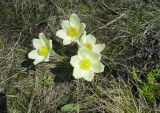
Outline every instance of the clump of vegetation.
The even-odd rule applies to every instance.
[[[139,90],[140,94],[144,96],[147,100],[155,100],[157,95],[158,96],[159,96],[158,93],[158,92],[160,89],[160,83],[158,83],[157,78],[160,77],[160,68],[157,68],[153,70],[147,74],[147,82],[146,83],[144,82],[143,81],[139,88]]]
[[[152,101],[156,100],[156,99],[158,95],[159,97],[158,92],[160,89],[160,83],[158,81],[158,77],[160,77],[160,69],[158,66],[158,68],[151,70],[153,71],[148,72],[146,76],[145,75],[146,81],[143,79],[141,79],[141,78],[137,73],[135,68],[133,68],[131,74],[134,79],[137,80],[137,84],[138,82],[137,86],[140,96],[142,96],[146,98],[147,100]]]
[[[159,89],[160,84],[159,79],[160,54],[159,39],[160,35],[159,30],[160,21],[159,17],[160,13],[160,6],[158,0],[105,0],[72,0],[68,1],[64,0],[12,0],[13,1],[0,0],[0,73],[0,93],[6,94],[8,107],[8,111],[12,113],[28,113],[73,112],[87,113],[91,112],[100,113],[151,113],[149,112],[159,113],[160,109],[159,95],[160,95]],[[106,47],[102,53],[102,62],[105,66],[103,73],[95,74],[94,78],[94,82],[88,82],[81,79],[76,81],[72,75],[73,69],[69,62],[71,57],[77,54],[78,47],[74,44],[64,46],[62,40],[55,35],[60,28],[61,21],[69,18],[72,13],[76,13],[79,17],[86,25],[86,31],[90,33],[96,37],[97,43],[104,42]],[[47,63],[42,63],[37,66],[33,65],[33,60],[28,59],[28,54],[32,49],[32,40],[36,38],[40,32],[44,32],[45,35],[52,40],[53,50],[60,55],[62,59],[56,60],[55,58],[51,58],[53,62]],[[0,96],[0,103],[2,99]]]

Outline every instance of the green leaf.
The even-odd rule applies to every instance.
[[[48,78],[44,79],[42,82],[43,85],[48,86],[52,85],[53,81],[53,77],[52,76],[48,76]]]
[[[142,84],[141,85],[139,89],[138,89],[141,95],[142,95],[148,100],[153,100],[155,97],[155,90],[156,88],[154,84],[144,83]]]
[[[151,71],[147,74],[147,78],[148,82],[154,84],[155,82],[156,77],[159,77],[160,75],[160,68],[157,68]]]
[[[96,94],[99,95],[101,94],[101,90],[99,86],[97,86],[95,90]]]
[[[64,112],[70,112],[81,108],[80,107],[79,105],[74,103],[69,103],[71,104],[67,104],[62,107],[61,106],[61,111]]]
[[[138,78],[137,75],[137,73],[135,67],[133,67],[131,73],[132,77],[136,79]]]

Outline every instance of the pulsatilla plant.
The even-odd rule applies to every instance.
[[[74,67],[73,74],[74,78],[77,79],[83,78],[84,79],[88,81],[92,81],[94,77],[94,73],[99,73],[104,71],[104,65],[100,62],[102,55],[101,53],[105,47],[105,44],[96,44],[96,39],[93,35],[89,34],[87,35],[85,30],[86,26],[84,23],[81,23],[79,18],[76,14],[72,14],[69,20],[63,20],[61,23],[61,25],[62,29],[61,29],[56,32],[56,36],[62,39],[63,39],[63,43],[64,45],[68,45],[72,43],[77,43],[79,48],[77,54],[78,52],[78,54],[71,57],[70,64]],[[46,38],[44,34],[42,33],[39,34],[39,39],[33,39],[33,45],[35,49],[31,51],[28,55],[28,58],[33,59],[35,59],[34,64],[35,65],[39,64],[41,62],[48,62],[51,54],[54,53],[56,54],[54,50],[52,50],[52,40]]]
[[[150,100],[155,100],[156,98],[157,95],[158,97],[158,92],[160,89],[160,84],[157,80],[158,77],[159,79],[160,75],[160,68],[158,67],[154,69],[147,73],[146,77],[147,81],[144,81],[140,79],[140,75],[139,77],[138,75],[135,68],[134,67],[131,74],[134,79],[140,82],[139,83],[137,86],[137,88],[139,92],[140,96],[142,96],[146,98],[146,99],[152,101]]]
[[[52,50],[52,40],[48,40],[43,33],[40,33],[39,35],[39,39],[33,39],[33,45],[35,49],[36,50],[32,50],[28,55],[28,58],[33,59],[35,59],[34,63],[33,61],[34,65],[36,65],[41,62],[44,61],[48,62],[49,60],[50,54]]]

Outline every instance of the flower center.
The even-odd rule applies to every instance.
[[[87,58],[85,58],[81,60],[80,63],[80,68],[84,70],[86,70],[90,69],[91,65],[92,65],[91,61]]]
[[[91,51],[92,49],[92,45],[89,43],[85,43],[84,45],[87,49]]]
[[[46,46],[41,46],[38,50],[39,55],[43,56],[47,56],[49,52],[49,48]]]
[[[76,28],[72,27],[70,27],[67,31],[67,35],[68,35],[73,38],[77,36],[78,34],[78,30]]]

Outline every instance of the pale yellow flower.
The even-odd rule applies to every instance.
[[[71,58],[70,64],[74,67],[73,74],[73,75],[75,79],[83,78],[88,81],[92,81],[94,76],[94,73],[99,73],[104,71],[104,65],[100,62],[101,56],[101,55],[95,52],[89,52],[85,49],[80,48],[78,52],[78,55],[76,55],[72,57]]]
[[[40,33],[39,35],[39,39],[33,39],[33,45],[35,49],[31,51],[28,55],[28,58],[33,59],[35,59],[34,63],[33,61],[34,65],[38,65],[37,64],[44,61],[47,62],[49,61],[50,53],[51,55],[52,45],[52,40],[48,40],[43,33]]]
[[[66,45],[71,44],[73,42],[77,42],[83,33],[85,29],[86,25],[84,23],[80,23],[80,20],[76,14],[72,14],[69,20],[66,20],[62,21],[61,25],[62,29],[57,31],[56,33],[56,37],[57,35],[58,37],[63,39],[63,44]]]

